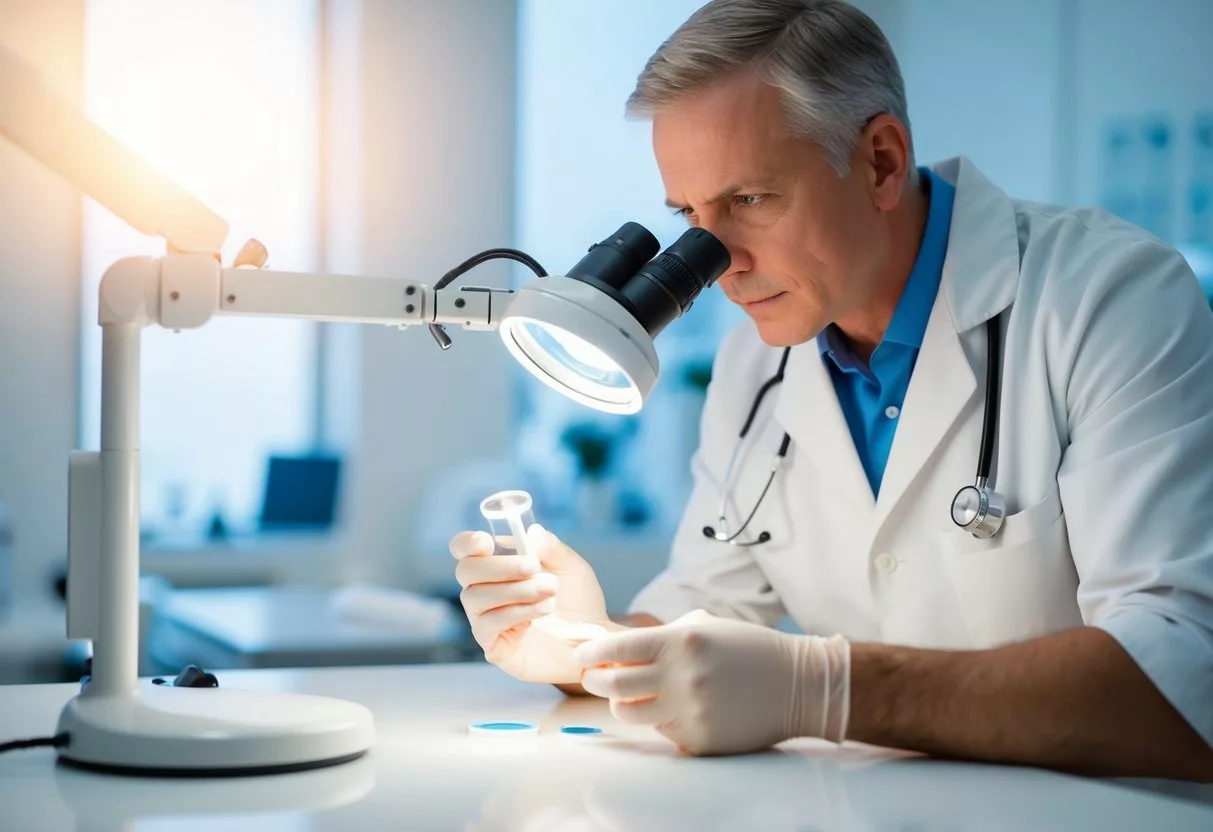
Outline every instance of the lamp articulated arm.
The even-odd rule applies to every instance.
[[[514,294],[512,290],[470,286],[435,290],[426,284],[410,280],[374,277],[286,272],[251,268],[224,268],[211,256],[194,254],[170,254],[161,258],[129,257],[116,262],[103,276],[100,287],[99,324],[158,325],[175,331],[200,327],[216,315],[286,317],[327,322],[374,324],[402,327],[423,324],[457,324],[469,329],[492,330],[500,322]]]

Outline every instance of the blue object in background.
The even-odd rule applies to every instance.
[[[1194,119],[1191,137],[1191,171],[1188,186],[1188,224],[1186,238],[1188,243],[1213,247],[1213,111],[1197,113]]]
[[[3,503],[0,503],[0,623],[6,618],[13,599],[12,583],[13,579],[13,533]]]
[[[1194,272],[1212,309],[1213,307],[1213,244],[1182,244],[1175,247],[1183,255]]]
[[[340,457],[315,454],[302,456],[273,456],[269,457],[266,484],[258,527],[263,531],[292,530],[322,531],[332,528],[335,520],[341,464]]]

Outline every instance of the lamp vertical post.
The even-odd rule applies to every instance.
[[[141,326],[129,323],[105,323],[102,328],[101,431],[102,481],[101,505],[100,593],[105,602],[99,606],[99,629],[93,646],[92,675],[86,695],[120,695],[134,690],[137,680],[139,536],[140,532],[140,362]]]

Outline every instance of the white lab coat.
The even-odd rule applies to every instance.
[[[694,608],[771,625],[787,614],[807,632],[922,647],[981,648],[1085,624],[1103,627],[1119,640],[1166,697],[1213,744],[1213,318],[1192,272],[1175,250],[1099,210],[1070,210],[1012,200],[962,157],[935,168],[957,188],[942,280],[907,393],[877,500],[872,493],[815,342],[792,348],[783,384],[769,395],[747,442],[730,504],[730,523],[752,510],[784,431],[793,439],[787,460],[749,530],[771,532],[770,543],[740,549],[704,538],[703,526],[715,524],[725,468],[757,389],[775,371],[781,350],[764,345],[748,320],[728,336],[717,356],[694,464],[694,488],[666,570],[638,595],[631,608],[668,621]],[[1004,340],[1000,424],[993,481],[1009,505],[1001,533],[980,541],[952,525],[949,510],[956,490],[974,481],[982,423],[988,317],[1000,315]]]

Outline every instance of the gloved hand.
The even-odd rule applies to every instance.
[[[459,562],[454,573],[463,590],[460,597],[476,641],[484,650],[487,660],[521,680],[559,684],[576,684],[581,670],[572,662],[573,643],[531,624],[534,619],[551,614],[571,622],[597,625],[612,632],[627,629],[609,621],[602,590],[590,565],[554,535],[535,523],[527,531],[527,556],[492,556],[493,538],[483,531],[469,531],[454,535],[448,547]]]
[[[844,638],[794,635],[697,611],[659,627],[639,628],[586,643],[575,649],[574,660],[584,671],[581,680],[586,691],[610,699],[612,713],[623,722],[650,725],[694,755],[741,753],[763,749],[792,737],[819,737],[840,743],[846,736],[850,700],[850,645]]]

